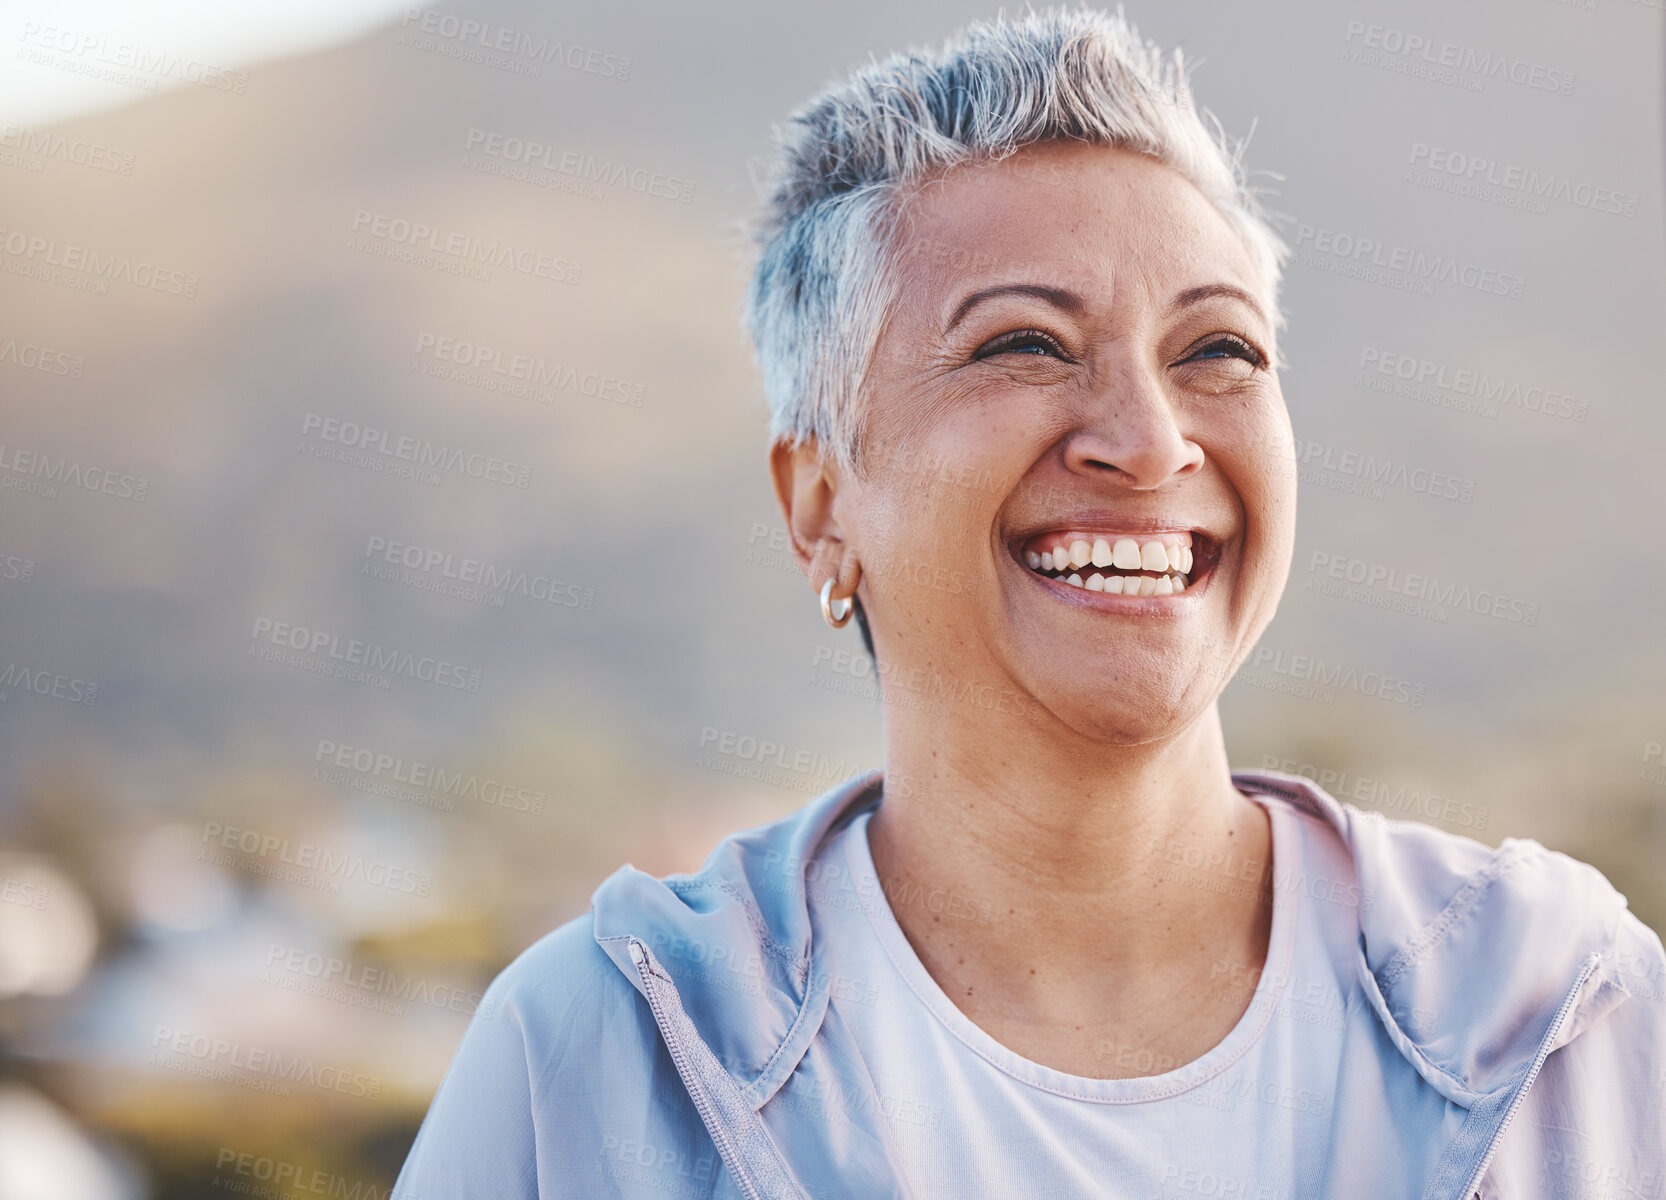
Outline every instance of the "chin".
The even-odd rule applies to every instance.
[[[1038,702],[1058,720],[1087,739],[1108,746],[1135,746],[1158,742],[1184,731],[1206,710],[1212,695],[1201,703],[1185,688],[1172,681],[1133,673],[1110,681],[1086,681],[1066,691],[1058,684],[1036,690]]]

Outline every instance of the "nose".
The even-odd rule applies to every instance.
[[[1198,471],[1203,463],[1203,448],[1185,436],[1174,404],[1154,370],[1145,364],[1128,363],[1100,382],[1085,399],[1078,425],[1067,436],[1063,449],[1065,465],[1070,471],[1099,480],[1109,474],[1132,489],[1150,490]]]

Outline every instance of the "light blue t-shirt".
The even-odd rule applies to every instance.
[[[849,1030],[879,1093],[903,1171],[918,1197],[1082,1197],[1289,1200],[1316,1195],[1333,1129],[1333,1099],[1349,1014],[1362,1012],[1354,981],[1337,968],[1352,961],[1361,897],[1350,862],[1330,837],[1302,835],[1295,822],[1316,820],[1282,804],[1264,804],[1271,816],[1274,895],[1269,954],[1259,977],[1223,966],[1216,985],[1250,1001],[1240,1020],[1215,1047],[1188,1064],[1152,1063],[1107,1047],[1107,1068],[1153,1072],[1130,1078],[1098,1079],[1065,1073],[1020,1057],[965,1017],[930,976],[906,939],[877,880],[867,836],[870,813],[860,815],[825,845],[808,877],[839,881],[840,886],[810,886],[810,908],[822,969],[832,973],[832,1006]],[[1255,864],[1198,869],[1179,846],[1155,848],[1167,871],[1205,888],[1254,887]],[[940,920],[979,920],[978,906],[922,896],[911,902],[942,900]]]

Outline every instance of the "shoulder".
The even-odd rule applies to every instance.
[[[1501,1137],[1481,1193],[1484,1197],[1571,1197],[1592,1195],[1593,1180],[1618,1190],[1602,1194],[1658,1195],[1662,1183],[1661,1164],[1666,1161],[1666,953],[1656,933],[1627,910],[1617,924],[1615,939],[1594,967],[1513,1120]]]
[[[1666,1153],[1666,948],[1597,867],[1531,839],[1504,837],[1497,847],[1416,821],[1394,820],[1331,801],[1330,812],[1313,811],[1300,823],[1305,837],[1345,848],[1360,879],[1360,950],[1382,996],[1381,1018],[1417,1048],[1414,1065],[1437,1090],[1517,1098],[1513,1117],[1502,1127],[1481,1196],[1572,1197],[1593,1178],[1629,1181],[1640,1191],[1658,1188],[1661,1156]]]
[[[635,1010],[637,993],[593,938],[589,913],[572,919],[537,940],[494,976],[464,1034],[435,1099],[436,1109],[447,1103],[471,1106],[490,1096],[493,1104],[530,1103],[551,1080],[541,1069],[567,1056],[569,1046],[591,1044],[600,1027],[619,1024],[620,1016]]]
[[[674,1093],[650,1105],[646,1089],[670,1068],[646,1003],[594,938],[588,912],[547,933],[504,968],[487,988],[437,1090],[393,1191],[393,1197],[463,1197],[469,1200],[526,1200],[545,1195],[567,1194],[577,1170],[596,1172],[608,1166],[597,1154],[652,1135],[660,1146],[690,1142],[698,1128]]]
[[[596,941],[592,913],[586,912],[542,936],[508,964],[486,989],[476,1016],[458,1052],[459,1061],[471,1049],[470,1040],[517,1048],[534,1073],[554,1062],[594,1054],[605,1040],[617,1050],[623,1037],[630,1036],[639,1045],[649,1040],[654,1031],[651,1014],[634,985]]]
[[[1354,810],[1357,847],[1371,862],[1363,874],[1372,881],[1361,904],[1382,909],[1362,916],[1362,928],[1382,941],[1376,963],[1378,979],[1387,991],[1415,987],[1424,995],[1447,990],[1437,982],[1446,978],[1454,990],[1448,1011],[1460,1011],[1457,989],[1472,1001],[1493,998],[1495,1016],[1520,1001],[1547,1013],[1575,978],[1585,977],[1550,1048],[1564,1051],[1564,1069],[1571,1060],[1597,1061],[1615,1053],[1649,1063],[1656,1092],[1666,1087],[1666,950],[1659,936],[1630,910],[1627,900],[1596,866],[1527,838],[1505,837],[1496,849],[1461,835],[1412,822],[1390,820]]]
[[[500,1013],[533,1028],[558,1023],[596,1001],[598,992],[617,991],[611,986],[615,981],[627,992],[634,991],[593,937],[593,915],[588,911],[541,936],[500,971],[485,992],[480,1008],[494,1020]]]
[[[1348,871],[1357,885],[1360,948],[1392,1008],[1401,996],[1407,1009],[1491,1017],[1498,1035],[1524,1020],[1521,1034],[1548,1021],[1529,1017],[1553,1009],[1589,960],[1594,983],[1583,989],[1573,1029],[1589,1028],[1621,999],[1636,997],[1629,1019],[1652,1019],[1658,1015],[1666,964],[1659,938],[1630,912],[1625,898],[1596,867],[1529,838],[1504,837],[1495,848],[1474,838],[1417,821],[1394,819],[1336,800],[1310,779],[1271,771],[1234,773],[1239,785],[1274,796],[1295,813],[1302,840],[1326,861]]]
[[[1296,815],[1304,844],[1347,860],[1360,885],[1362,923],[1382,941],[1414,941],[1420,933],[1432,937],[1469,919],[1530,921],[1547,918],[1578,929],[1583,937],[1605,942],[1614,936],[1626,902],[1597,868],[1529,838],[1505,837],[1494,847],[1474,837],[1417,820],[1399,819],[1337,800],[1310,779],[1272,771],[1234,773],[1235,780],[1278,799]],[[1469,805],[1458,811],[1480,811]]]

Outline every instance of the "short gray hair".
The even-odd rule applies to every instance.
[[[791,116],[777,136],[763,210],[752,231],[760,252],[748,290],[745,315],[771,407],[771,436],[794,444],[813,436],[833,458],[855,469],[864,418],[861,389],[894,290],[892,234],[906,189],[960,163],[999,160],[1032,143],[1060,140],[1129,148],[1164,162],[1192,182],[1239,234],[1259,267],[1267,310],[1282,327],[1276,296],[1288,248],[1267,222],[1242,163],[1243,142],[1229,140],[1212,114],[1196,109],[1179,49],[1168,61],[1159,47],[1141,38],[1119,10],[1061,9],[972,24],[935,51],[892,55],[831,84]]]

